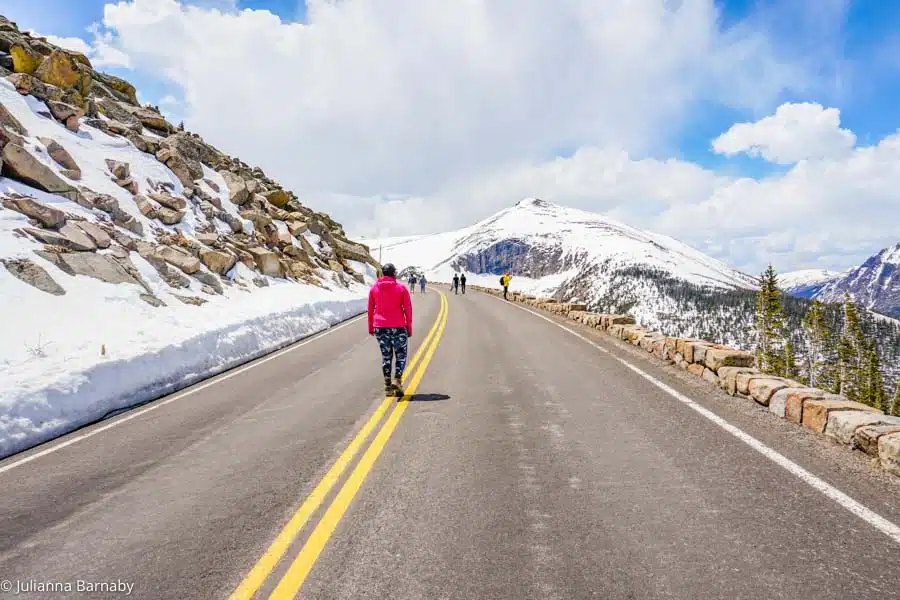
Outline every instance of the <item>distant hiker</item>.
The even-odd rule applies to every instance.
[[[501,284],[503,288],[503,295],[504,299],[507,299],[508,291],[511,279],[511,275],[507,271],[500,279]]]
[[[421,293],[425,294],[426,279],[424,275],[419,279],[420,289]]]
[[[459,282],[461,286],[462,295],[463,294],[465,294],[466,286],[466,277],[464,273],[460,275]]]
[[[410,275],[409,280],[409,286],[410,292],[414,294],[415,290],[416,280],[416,276],[414,275]]]
[[[402,375],[406,366],[408,351],[408,339],[412,334],[412,306],[409,291],[396,278],[396,267],[389,263],[383,266],[383,274],[370,289],[368,301],[368,333],[376,337],[381,351],[383,375],[386,395],[403,396],[402,383]],[[391,381],[391,369],[394,358],[394,382]]]
[[[460,280],[458,274],[454,273],[453,279],[452,281],[452,285],[454,292],[454,294],[457,294]]]

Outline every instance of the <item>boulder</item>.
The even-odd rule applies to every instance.
[[[13,132],[21,136],[27,136],[28,132],[27,131],[10,111],[0,102],[0,126],[4,126]]]
[[[138,209],[143,216],[150,218],[155,218],[156,210],[157,210],[147,197],[142,195],[137,195],[134,199]]]
[[[171,294],[176,298],[185,304],[197,306],[201,306],[207,302],[205,299],[193,296],[183,296]]]
[[[31,198],[21,197],[8,197],[2,199],[2,205],[6,208],[20,213],[39,222],[43,227],[53,229],[58,229],[66,224],[66,216],[64,212],[52,207],[43,204]]]
[[[166,225],[176,225],[182,221],[186,212],[182,210],[175,210],[162,206],[154,210],[154,216]]]
[[[126,283],[140,285],[139,281],[132,277],[124,267],[108,255],[89,252],[65,253],[56,253],[36,251],[37,254],[52,262],[63,271],[71,275],[85,275],[108,283],[117,284]]]
[[[37,70],[43,61],[44,57],[27,45],[19,43],[10,47],[10,52],[13,62],[13,68],[16,73],[31,75]]]
[[[684,345],[684,349],[683,354],[687,362],[692,363],[702,363],[706,350],[712,345],[708,342],[702,341],[687,341]]]
[[[888,416],[868,410],[854,410],[835,410],[828,413],[824,432],[826,436],[845,445],[855,445],[857,440],[856,436],[857,430],[863,427],[877,425],[892,425],[897,427],[900,432],[900,417]],[[804,421],[807,417],[806,410],[810,407],[812,400],[804,409]]]
[[[22,281],[40,290],[50,294],[58,296],[65,295],[65,290],[40,266],[28,259],[11,259],[9,260],[0,260],[10,274]]]
[[[817,388],[801,387],[789,387],[775,392],[770,399],[768,407],[770,412],[798,424],[802,423],[802,411],[804,402],[814,399],[834,398],[835,395]]]
[[[176,131],[176,128],[170,123],[160,114],[148,108],[130,105],[119,105],[134,117],[145,127],[149,129],[163,134],[167,134]]]
[[[264,232],[268,226],[273,224],[272,218],[264,212],[257,210],[241,210],[239,214],[244,219],[246,219],[252,222],[257,231]]]
[[[156,297],[150,294],[141,294],[140,299],[155,307],[163,307],[167,306],[163,301]]]
[[[801,422],[804,427],[818,433],[824,433],[831,415],[841,411],[848,411],[864,413],[881,413],[879,410],[857,402],[850,401],[845,398],[836,395],[832,397],[821,399],[812,399],[803,403],[802,409]]]
[[[290,197],[288,193],[281,189],[277,189],[263,194],[267,200],[276,207],[283,208],[286,206],[290,199]]]
[[[748,375],[759,374],[757,369],[750,367],[728,366],[722,366],[716,371],[722,387],[732,396],[736,395],[738,391],[738,383],[737,381],[738,375],[744,374]],[[744,392],[745,396],[748,393]]]
[[[764,406],[769,406],[771,398],[776,392],[793,387],[800,388],[802,385],[784,378],[772,376],[762,376],[751,378],[748,383],[748,391],[750,396],[758,403]]]
[[[62,101],[64,96],[61,90],[53,86],[47,85],[29,74],[21,73],[17,73],[7,77],[7,80],[15,86],[18,93],[22,95],[31,95],[45,102],[52,101]]]
[[[215,273],[222,274],[226,273],[234,266],[237,261],[237,257],[229,253],[213,250],[202,250],[200,256],[201,262],[211,271]]]
[[[184,211],[187,207],[187,202],[184,198],[176,197],[164,192],[160,193],[154,192],[148,194],[150,198],[163,206],[176,211]]]
[[[93,240],[79,228],[75,227],[70,221],[57,231],[30,228],[26,228],[24,231],[39,241],[45,244],[57,246],[79,252],[87,252],[95,250],[97,247]]]
[[[277,254],[271,251],[261,247],[254,247],[247,250],[253,258],[255,264],[259,270],[265,275],[276,277],[282,277],[283,275],[279,258]]]
[[[111,244],[111,237],[100,227],[89,221],[81,221],[73,220],[68,223],[78,228],[89,237],[95,243],[98,248],[103,249],[109,248]]]
[[[71,155],[63,146],[53,139],[41,137],[40,140],[46,148],[48,153],[54,161],[64,169],[80,172],[80,168]]]
[[[4,127],[0,126],[0,151],[5,146],[10,143],[25,147],[26,143],[23,137]]]
[[[771,377],[761,373],[755,369],[747,369],[742,372],[738,372],[735,378],[735,388],[737,393],[746,396],[750,395],[749,385],[751,379],[759,377]]]
[[[881,467],[887,472],[900,477],[900,434],[896,433],[889,433],[881,436],[878,441],[878,454]]]
[[[51,169],[42,163],[21,146],[14,144],[7,144],[2,151],[2,162],[4,174],[10,173],[11,177],[46,192],[59,195],[73,201],[77,201],[78,192],[73,186],[65,181]]]
[[[62,50],[54,50],[49,56],[45,58],[34,72],[34,76],[46,84],[65,89],[70,88],[77,90],[82,96],[86,96],[90,88],[91,79],[87,72],[82,72],[77,66],[76,61],[71,54]]]
[[[77,123],[85,114],[83,110],[65,102],[52,101],[48,101],[47,104],[54,118],[58,121],[65,124],[72,131],[78,131]],[[73,127],[69,125],[69,121],[74,118],[75,126]]]
[[[112,120],[120,123],[126,126],[132,127],[131,131],[138,133],[142,132],[142,126],[140,122],[131,112],[127,111],[121,103],[112,98],[97,98],[96,103],[98,111],[103,115]]]
[[[161,245],[155,248],[154,253],[156,256],[177,267],[187,274],[193,274],[200,270],[202,264],[200,260],[185,250],[177,247]]]
[[[857,448],[872,456],[878,456],[878,442],[881,436],[900,433],[900,425],[872,425],[870,426],[863,426],[856,430],[855,437],[855,444]]]
[[[136,96],[136,90],[134,86],[128,82],[118,77],[103,73],[95,73],[95,76],[106,86],[119,94],[131,104],[137,106],[139,103]]]
[[[204,287],[208,287],[210,291],[217,295],[220,295],[224,293],[224,289],[221,280],[214,274],[203,270],[195,272],[192,276],[199,281],[204,284]]]
[[[164,163],[176,176],[184,187],[189,187],[194,185],[194,178],[186,160],[179,154],[171,151],[165,148],[161,148],[156,154],[157,159]]]
[[[129,163],[110,159],[106,159],[106,164],[110,172],[117,180],[124,180],[130,178],[130,167]]]
[[[202,244],[206,246],[212,246],[218,243],[219,239],[219,235],[214,232],[210,233],[199,233],[194,236],[197,241]]]
[[[704,372],[708,370],[704,365],[695,363],[689,363],[687,369],[690,373],[699,377],[703,377]]]
[[[241,206],[249,200],[250,194],[245,181],[240,177],[226,170],[223,170],[218,172],[224,179],[229,192],[229,196],[232,203]]]
[[[144,256],[145,260],[155,269],[165,283],[172,288],[181,289],[190,287],[190,280],[178,269],[170,265],[163,259],[152,253]]]
[[[115,183],[124,189],[128,191],[134,196],[138,194],[140,190],[138,184],[135,180],[131,178],[125,179],[116,179]]]
[[[717,372],[722,367],[752,367],[755,362],[755,356],[748,352],[724,348],[714,348],[707,349],[704,359],[706,366],[712,370]]]

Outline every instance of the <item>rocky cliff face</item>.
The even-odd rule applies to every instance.
[[[133,251],[148,262],[173,289],[188,289],[192,280],[201,282],[201,295],[183,296],[184,301],[201,305],[205,294],[221,294],[223,285],[266,286],[269,277],[321,285],[325,279],[345,285],[364,281],[365,264],[378,268],[367,247],[348,239],[340,224],[307,206],[262,171],[214,148],[196,134],[180,130],[167,121],[155,107],[139,105],[134,87],[124,80],[94,70],[87,58],[19,31],[16,24],[0,16],[0,172],[9,184],[0,186],[2,208],[28,217],[28,226],[16,227],[0,249],[0,258],[10,274],[50,294],[65,294],[65,289],[44,266],[28,257],[3,255],[3,250],[38,243],[33,253],[66,273],[84,275],[110,283],[127,283],[144,287],[143,300],[156,307],[161,305],[130,258]]]

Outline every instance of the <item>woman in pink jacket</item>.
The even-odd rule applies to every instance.
[[[368,303],[368,330],[370,335],[374,335],[378,341],[382,357],[382,368],[385,384],[385,394],[402,396],[404,392],[401,387],[402,375],[406,365],[408,352],[408,339],[412,334],[412,309],[410,293],[406,286],[396,280],[396,267],[390,263],[383,266],[383,275],[370,289]],[[393,384],[391,380],[392,359],[396,356]]]

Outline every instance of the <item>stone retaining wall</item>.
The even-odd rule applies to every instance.
[[[900,417],[886,416],[882,411],[817,388],[811,388],[790,379],[764,374],[754,367],[754,354],[703,340],[671,337],[639,326],[633,317],[626,315],[599,314],[587,311],[584,304],[573,304],[512,292],[508,299],[548,312],[563,315],[643,349],[657,359],[667,364],[676,366],[721,388],[732,396],[752,400],[773,414],[876,458],[885,471],[900,478]],[[474,290],[502,297],[502,290],[470,285]]]

